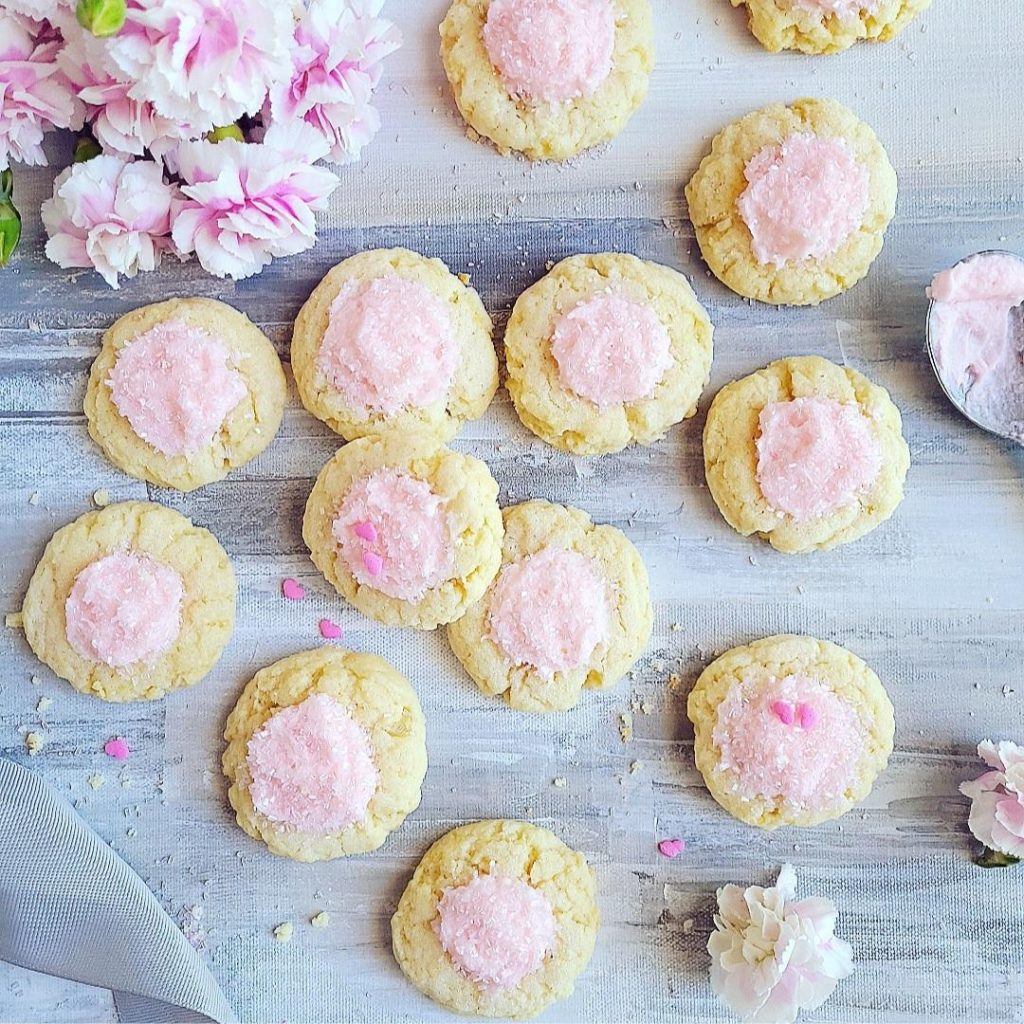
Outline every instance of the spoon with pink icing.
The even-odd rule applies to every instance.
[[[967,419],[988,432],[1024,445],[1024,259],[1012,253],[992,249],[972,255],[936,275],[927,291],[930,302],[926,329],[927,346],[933,369],[946,396]]]

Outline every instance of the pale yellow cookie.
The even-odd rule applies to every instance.
[[[577,454],[590,455],[619,451],[631,443],[650,444],[663,436],[671,426],[695,414],[700,396],[709,379],[713,346],[713,326],[685,277],[671,268],[619,253],[577,255],[560,261],[551,271],[519,296],[505,331],[507,386],[519,417],[528,428],[552,446]],[[664,371],[641,398],[601,405],[571,389],[553,351],[553,337],[567,313],[584,308],[591,299],[608,295],[648,309],[667,336],[668,348]]]
[[[230,784],[228,795],[240,827],[276,854],[308,863],[376,850],[419,804],[427,762],[424,718],[417,695],[408,681],[383,658],[333,647],[324,647],[289,656],[257,672],[246,687],[227,720],[224,737],[228,745],[223,755],[223,771]],[[273,820],[254,806],[249,759],[250,740],[282,709],[296,707],[314,694],[331,697],[368,738],[377,780],[363,817],[340,829],[326,833],[302,831],[281,820]]]
[[[314,563],[344,598],[367,616],[388,625],[403,625],[428,630],[455,620],[480,598],[497,571],[501,559],[502,523],[497,501],[498,488],[485,463],[473,457],[451,451],[430,438],[394,434],[349,442],[323,467],[307,502],[302,533]],[[375,577],[365,562],[343,558],[335,522],[353,494],[384,475],[392,479],[396,476],[439,507],[439,515],[424,523],[401,520],[386,513],[380,521],[369,515],[373,539],[361,540],[366,560],[372,556],[381,558],[381,572]],[[424,592],[411,597],[394,596],[381,588],[392,573],[405,579],[413,573],[411,553],[417,553],[423,533],[429,533],[435,520],[446,525],[439,530],[449,541],[444,551],[451,559]],[[339,534],[356,551],[354,522]]]
[[[724,284],[742,296],[773,304],[814,305],[846,290],[863,278],[882,248],[884,234],[895,212],[898,179],[886,153],[871,128],[844,106],[832,100],[802,99],[788,106],[777,102],[747,115],[720,131],[685,191],[697,240],[707,265]],[[745,174],[748,163],[767,146],[781,144],[794,135],[807,135],[822,139],[841,139],[868,173],[867,204],[859,225],[829,257],[786,261],[782,266],[759,262],[753,250],[752,235],[737,206],[748,184]]]
[[[448,270],[444,263],[402,248],[363,251],[339,263],[326,274],[297,315],[291,346],[291,362],[301,400],[308,410],[348,440],[388,432],[410,432],[422,437],[429,435],[443,442],[454,436],[464,422],[481,417],[498,387],[498,363],[491,338],[492,322],[476,291]],[[406,404],[391,413],[355,406],[333,385],[318,362],[330,318],[331,306],[343,288],[354,283],[373,281],[395,275],[427,289],[442,300],[449,318],[452,338],[458,351],[451,383],[443,398],[422,406]]]
[[[766,49],[772,52],[795,50],[814,55],[839,53],[860,41],[886,42],[892,39],[931,4],[930,0],[865,0],[858,11],[838,13],[810,9],[795,0],[731,0],[734,7],[747,6],[750,31]]]
[[[910,461],[909,449],[903,437],[901,416],[886,390],[852,369],[840,367],[815,355],[781,359],[749,376],[730,383],[717,394],[710,407],[704,431],[704,457],[706,477],[711,494],[727,522],[744,536],[757,534],[781,552],[796,553],[827,549],[859,539],[889,518],[904,497],[904,484]],[[817,396],[858,407],[881,454],[880,468],[872,484],[847,505],[818,517],[799,521],[770,507],[758,483],[760,415],[767,404]]]
[[[23,607],[25,635],[36,656],[80,691],[116,702],[155,699],[174,690],[195,684],[213,668],[229,640],[234,627],[236,587],[230,560],[214,536],[171,509],[148,502],[125,502],[87,513],[58,531],[50,541],[30,581]],[[155,660],[116,667],[84,657],[69,644],[64,606],[80,573],[102,557],[123,552],[147,557],[179,574],[183,590],[177,639]]]
[[[653,617],[647,572],[639,552],[623,533],[612,526],[596,526],[582,510],[534,500],[503,510],[505,528],[501,570],[481,599],[448,627],[449,642],[457,658],[484,693],[501,697],[513,708],[531,711],[555,711],[569,709],[579,701],[583,688],[610,688],[618,682],[645,649],[651,633]],[[542,570],[539,583],[555,592],[528,596],[510,630],[523,630],[526,635],[517,638],[526,645],[519,661],[500,643],[507,627],[492,619],[496,592],[512,583],[505,571],[542,552],[573,552],[577,557],[568,568],[567,605],[561,606],[557,572],[549,565]],[[585,660],[566,668],[540,667],[524,659],[527,654],[539,662],[552,657],[552,640],[543,638],[553,616],[566,620],[565,634]],[[608,611],[606,623],[588,635],[586,631],[593,628],[595,616],[587,604],[581,575],[590,569],[604,591],[606,601],[598,603],[602,612]]]
[[[565,160],[617,136],[645,98],[654,61],[650,0],[612,0],[615,26],[610,72],[591,94],[560,102],[539,102],[512,95],[492,63],[484,42],[483,33],[491,0],[454,0],[440,26],[442,63],[460,113],[473,131],[493,142],[502,154],[517,150],[533,160]]]
[[[595,878],[583,855],[572,850],[546,829],[514,820],[488,820],[458,827],[439,839],[425,854],[403,894],[392,920],[393,950],[398,963],[411,982],[433,1000],[458,1013],[491,1017],[521,1019],[535,1016],[553,1002],[571,996],[577,978],[591,958],[599,925]],[[488,989],[459,968],[441,943],[439,903],[447,892],[489,875],[520,880],[542,895],[555,919],[554,945],[536,969],[511,987]],[[482,922],[485,928],[496,922]]]
[[[118,319],[105,333],[100,351],[91,370],[84,404],[90,435],[113,463],[130,475],[160,486],[189,491],[225,477],[229,471],[250,461],[268,446],[280,427],[286,396],[286,383],[280,361],[268,337],[241,312],[224,303],[206,298],[176,298],[136,309]],[[227,414],[212,443],[187,455],[166,455],[141,438],[113,401],[109,379],[120,353],[155,325],[178,321],[206,332],[230,350],[230,365],[241,377],[247,393]]]
[[[739,820],[768,830],[784,825],[811,826],[840,816],[867,797],[879,773],[886,767],[893,746],[894,714],[890,699],[875,673],[859,658],[836,644],[806,636],[778,635],[726,651],[702,672],[689,696],[686,710],[695,730],[695,760],[714,799]],[[807,705],[785,698],[793,693],[807,697]],[[723,726],[723,708],[733,721]]]

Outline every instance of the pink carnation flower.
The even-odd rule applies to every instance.
[[[128,0],[126,24],[118,34],[105,42],[118,77],[131,82],[129,96],[141,103],[151,103],[157,112],[173,122],[191,125],[199,132],[230,123],[247,113],[252,115],[261,109],[270,85],[290,73],[287,45],[292,33],[293,17],[289,3],[279,0]]]
[[[364,146],[372,140],[380,125],[380,116],[370,102],[381,75],[381,61],[401,45],[401,35],[391,21],[378,17],[384,0],[310,0],[308,7],[297,22],[291,48],[292,73],[272,87],[270,93],[270,111],[274,122],[285,122],[300,118],[323,135],[329,145],[328,159],[336,163],[347,163],[358,159]]]
[[[59,64],[85,107],[85,120],[90,123],[94,135],[105,151],[126,157],[143,155],[146,150],[156,157],[162,157],[180,142],[202,134],[191,126],[168,118],[159,113],[151,102],[133,99],[131,93],[132,85],[117,76],[111,66],[103,41],[78,31],[69,34],[71,38],[60,53]]]
[[[127,162],[113,155],[102,155],[68,168],[55,181],[53,198],[42,203],[41,216],[49,237],[45,255],[62,267],[94,267],[112,288],[119,288],[118,276],[133,277],[140,271],[155,270],[164,252],[174,248],[169,237],[174,189],[164,181],[162,165],[152,161]]]
[[[745,1021],[779,1024],[795,1022],[800,1009],[815,1010],[829,998],[839,981],[853,973],[852,950],[848,944],[834,935],[837,911],[830,899],[812,897],[796,900],[796,875],[789,864],[782,867],[775,887],[726,885],[717,892],[718,910],[707,948],[711,958],[710,979],[714,991]]]
[[[996,744],[987,740],[978,745],[978,754],[991,770],[974,781],[961,784],[960,791],[972,800],[968,824],[973,835],[987,848],[1013,858],[1024,858],[1024,748],[1010,741],[1003,741]]]
[[[57,58],[61,43],[59,36],[47,22],[34,20],[0,6],[0,170],[7,169],[12,161],[34,164],[46,164],[42,143],[44,133],[55,128],[79,127],[81,123],[80,110],[68,82],[58,67]]]
[[[324,208],[339,179],[331,171],[311,165],[326,154],[327,144],[321,135],[300,121],[270,126],[262,143],[241,143],[230,139],[215,144],[205,141],[186,142],[177,149],[185,199],[174,219],[173,238],[181,253],[195,252],[205,270],[220,277],[245,278],[262,270],[275,257],[292,255],[310,248],[315,242],[315,212]]]

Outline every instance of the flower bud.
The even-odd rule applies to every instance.
[[[232,123],[227,125],[215,127],[205,135],[205,139],[212,143],[217,143],[226,139],[231,139],[245,143],[245,138],[240,126],[236,123]]]
[[[0,268],[5,267],[18,246],[21,235],[21,218],[11,198],[9,181],[4,180],[4,187],[0,189]],[[6,171],[2,174],[5,179],[10,175],[10,171]]]
[[[86,132],[76,138],[73,154],[73,163],[83,163],[93,158],[102,154],[102,149],[96,139]]]
[[[97,37],[109,37],[117,34],[123,26],[126,16],[126,0],[78,0],[76,11],[77,20],[82,27]]]

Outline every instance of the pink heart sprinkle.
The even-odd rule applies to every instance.
[[[376,528],[370,521],[364,521],[355,524],[353,528],[355,535],[371,544],[376,542],[378,535]]]
[[[678,838],[660,840],[657,845],[658,850],[661,855],[669,859],[674,859],[685,850],[685,840]]]
[[[128,744],[124,739],[117,737],[109,740],[105,743],[103,749],[106,754],[112,758],[121,761],[126,760],[131,752]]]
[[[799,716],[799,721],[801,728],[808,730],[814,728],[820,718],[817,709],[812,705],[808,703],[801,703],[798,710]]]
[[[333,640],[340,639],[343,634],[342,628],[331,620],[323,617],[319,622],[319,630],[322,637],[329,640]]]
[[[306,595],[305,588],[294,579],[290,578],[285,578],[281,584],[281,592],[284,598],[294,601],[301,601]]]
[[[777,700],[771,703],[770,709],[775,716],[786,725],[793,725],[795,718],[795,713],[793,704],[787,701]]]
[[[363,563],[369,575],[373,577],[377,577],[381,575],[383,569],[384,561],[380,555],[371,551],[367,551],[363,553]]]

